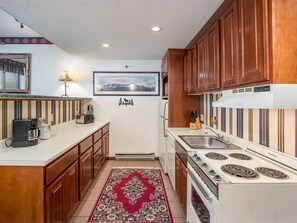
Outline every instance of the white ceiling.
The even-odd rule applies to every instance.
[[[27,27],[20,30],[19,25],[13,18],[9,18],[6,14],[0,11],[0,25],[1,29],[0,36],[12,36],[16,37],[27,36],[38,36],[38,33],[70,54],[87,59],[118,59],[127,60],[131,59],[140,60],[158,60],[162,58],[168,48],[185,48],[223,1],[224,0],[62,0],[0,0],[0,8],[7,12],[24,23]],[[162,26],[162,31],[157,33],[153,33],[150,28],[155,25]],[[106,49],[100,45],[105,42],[111,43],[111,47]]]

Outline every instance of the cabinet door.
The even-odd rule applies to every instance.
[[[53,182],[50,186],[46,188],[46,222],[49,223],[61,223],[66,222],[65,219],[66,200],[65,195],[65,174],[62,174],[58,179]]]
[[[181,164],[180,179],[183,185],[179,188],[181,189],[180,194],[180,200],[181,206],[186,216],[187,210],[187,185],[184,185],[185,182],[187,182],[187,168],[182,162]]]
[[[221,49],[221,83],[222,87],[229,87],[238,85],[238,30],[237,1],[234,1],[229,7],[223,14],[220,19]]]
[[[80,157],[79,161],[80,171],[80,201],[83,198],[90,186],[92,182],[93,172],[93,159],[92,148],[90,148]]]
[[[267,0],[238,0],[239,26],[239,80],[240,84],[245,84],[252,83],[269,80],[269,76],[267,71],[268,57],[267,59],[268,54],[265,49],[268,49],[268,37],[266,32],[267,26]]]
[[[193,93],[194,93],[198,91],[198,84],[197,67],[197,46],[195,43],[194,47],[191,48],[191,59],[190,57],[191,63],[191,75],[190,92]]]
[[[191,52],[189,49],[186,53],[186,55],[184,57],[184,93],[186,93],[186,94],[191,92],[191,71],[192,73],[191,68]]]
[[[179,155],[175,155],[175,169],[176,167],[175,172],[176,177],[175,180],[176,180],[175,183],[176,191],[178,195],[179,196],[180,196],[181,190],[180,185],[181,187],[181,178],[180,174],[181,170],[181,161],[178,156]]]
[[[197,43],[197,66],[198,84],[198,91],[205,91],[206,89],[207,84],[206,75],[206,51],[205,36],[204,36],[200,38]]]
[[[66,222],[69,222],[71,218],[79,203],[79,199],[78,180],[78,161],[77,161],[67,169],[66,172],[65,179],[66,177],[66,189],[65,193],[66,197],[66,209],[65,214],[66,218]]]
[[[215,90],[220,88],[220,49],[219,28],[219,21],[216,21],[215,24],[210,27],[206,33],[206,66],[207,64],[205,79],[206,77],[206,84],[207,90]]]

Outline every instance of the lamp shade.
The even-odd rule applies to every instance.
[[[61,75],[60,76],[59,81],[73,81],[73,79],[69,76],[67,71],[63,71]]]

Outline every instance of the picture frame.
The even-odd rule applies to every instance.
[[[96,96],[160,96],[160,72],[121,72],[99,71],[93,71],[93,95]]]

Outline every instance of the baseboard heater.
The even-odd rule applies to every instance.
[[[115,159],[118,160],[155,160],[155,153],[116,153],[115,155]]]

